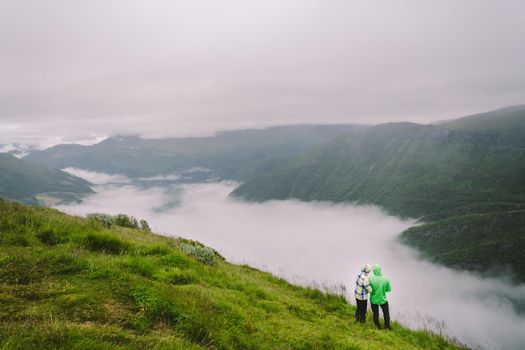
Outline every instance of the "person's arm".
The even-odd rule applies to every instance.
[[[387,280],[386,288],[385,290],[386,292],[390,292],[391,290],[391,285],[389,280]]]
[[[372,291],[373,291],[369,281],[366,277],[366,279],[364,279],[364,281],[363,285],[368,292],[368,293],[372,293]]]

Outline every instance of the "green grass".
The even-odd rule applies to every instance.
[[[453,349],[458,348],[440,336],[406,329],[396,323],[392,332],[376,330],[369,319],[366,325],[355,324],[353,320],[354,309],[343,297],[292,285],[272,275],[247,266],[230,264],[212,250],[192,241],[164,237],[143,231],[120,227],[106,228],[94,221],[65,215],[55,210],[24,206],[0,200],[0,349],[299,349]],[[216,255],[212,262],[209,258],[209,251]]]

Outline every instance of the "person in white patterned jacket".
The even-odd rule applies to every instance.
[[[355,314],[356,322],[365,323],[366,317],[368,294],[372,292],[372,288],[371,287],[368,279],[368,275],[371,271],[371,267],[369,264],[365,264],[361,269],[361,271],[356,279],[356,285],[354,294],[356,301],[357,309]]]

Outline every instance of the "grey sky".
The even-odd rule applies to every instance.
[[[0,0],[0,144],[14,141],[47,143],[82,140],[119,132],[140,133],[150,136],[204,134],[220,129],[298,123],[364,122],[369,123],[402,120],[428,122],[525,102],[525,2],[521,0],[360,1],[340,0],[215,0],[162,1],[97,0],[83,1],[61,0]]]

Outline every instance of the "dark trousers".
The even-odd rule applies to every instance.
[[[365,323],[366,318],[367,304],[367,300],[362,300],[356,299],[356,303],[357,307],[356,311],[355,316],[357,322]]]
[[[384,321],[384,328],[386,329],[390,329],[390,322],[389,307],[388,302],[385,302],[385,303],[381,305],[373,304],[371,302],[371,306],[373,313],[373,320],[375,325],[379,328],[382,328],[380,327],[379,318],[379,307],[381,307],[383,313]]]

